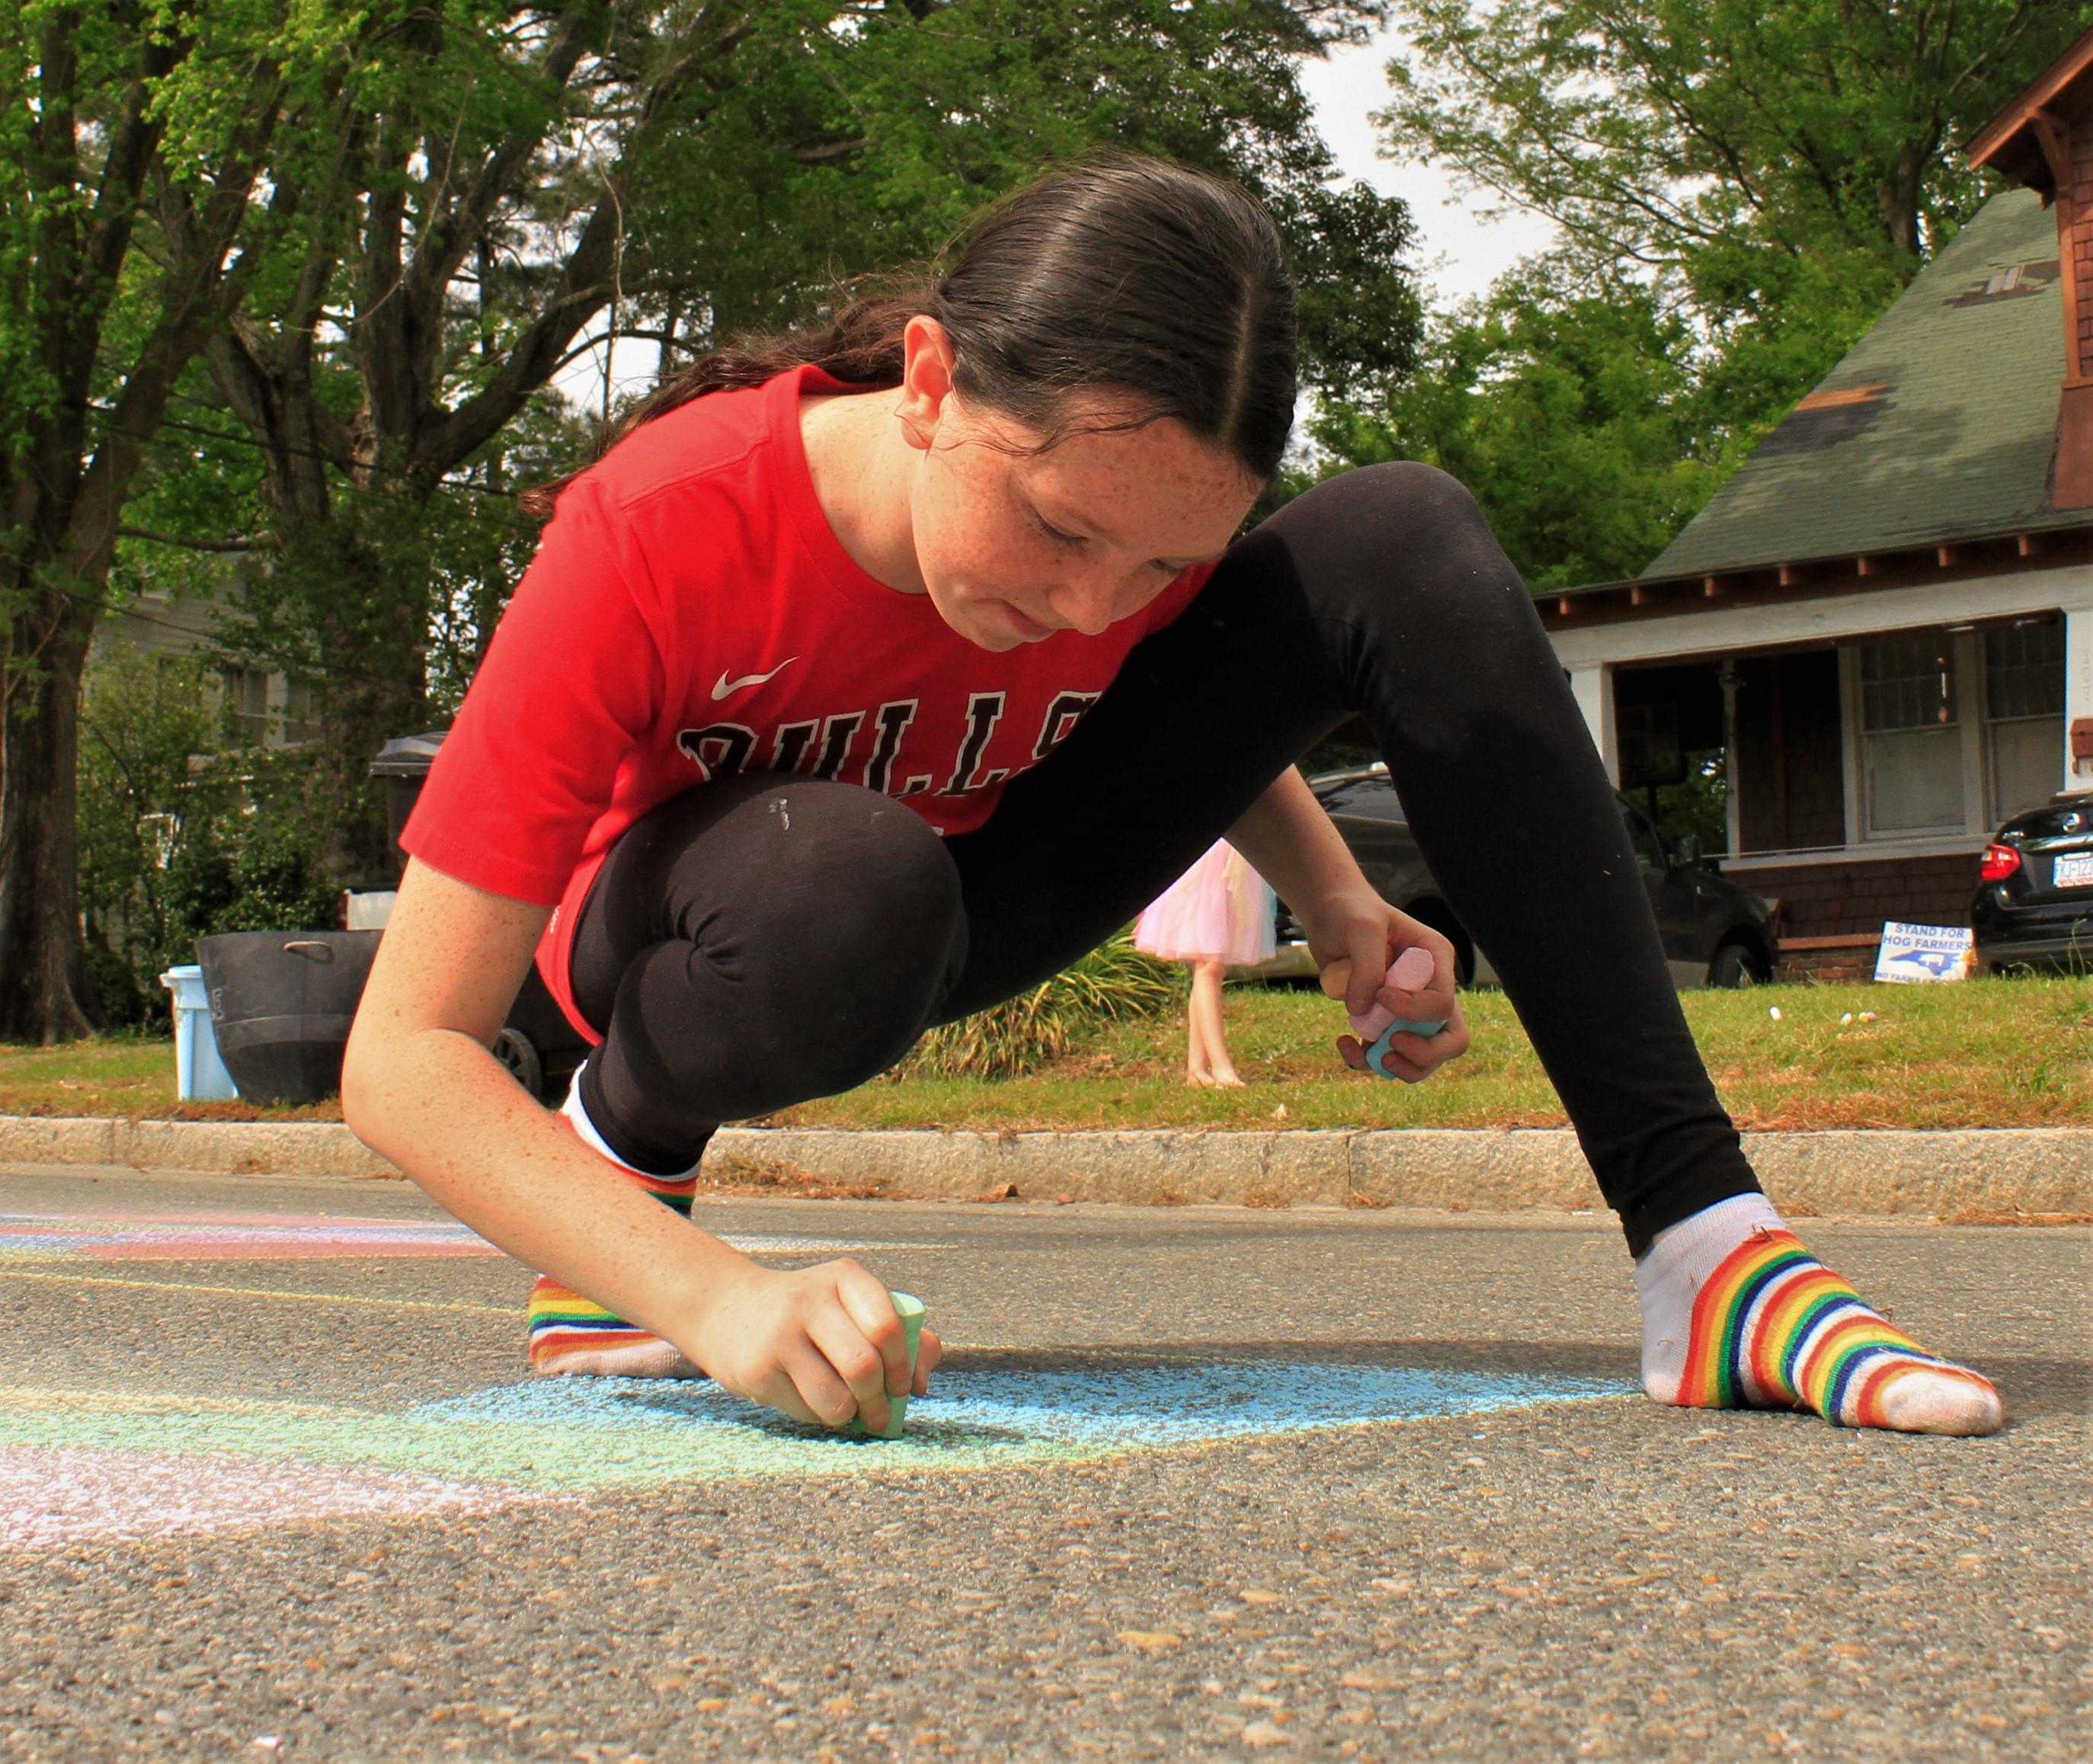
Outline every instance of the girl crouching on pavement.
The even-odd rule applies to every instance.
[[[1374,893],[1293,765],[1354,713],[1371,723],[1432,873],[1502,979],[1624,1228],[1642,1307],[1644,1381],[1662,1402],[1810,1408],[1839,1424],[1974,1434],[2000,1424],[1993,1387],[1902,1337],[1802,1247],[1762,1193],[1684,1023],[1611,787],[1527,592],[1463,489],[1424,466],[1389,464],[1339,475],[1240,531],[1280,464],[1296,402],[1294,297],[1271,220],[1240,188],[1172,163],[1128,158],[1055,172],[993,210],[941,279],[843,308],[824,329],[730,346],[701,359],[637,408],[604,458],[567,483],[404,834],[410,859],[347,1052],[343,1107],[353,1130],[469,1225],[543,1274],[532,1306],[532,1361],[540,1372],[705,1376],[803,1420],[880,1428],[910,1376],[902,1328],[882,1284],[852,1261],[773,1271],[696,1228],[687,1216],[699,1155],[717,1125],[851,1088],[894,1064],[925,1029],[1013,996],[1096,946],[1224,837],[1289,903],[1332,999],[1445,1027],[1394,1041],[1384,1075],[1416,1082],[1467,1047],[1449,943]],[[488,1051],[531,961],[594,1047],[559,1114],[541,1112]],[[1477,834],[1473,804],[1488,801],[1547,858],[1545,886]],[[1384,986],[1393,957],[1421,945],[1434,976],[1413,991]],[[915,1388],[938,1359],[926,1334]]]

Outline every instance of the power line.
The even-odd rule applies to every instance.
[[[158,426],[267,453],[280,452],[311,459],[346,470],[332,454],[288,443],[265,444],[243,432],[225,431],[162,416]],[[441,476],[425,481],[431,490],[462,490],[513,501],[517,492],[466,480]],[[416,475],[406,470],[372,464],[359,468],[389,477],[411,479]]]
[[[262,453],[283,453],[300,457],[313,459],[347,472],[337,458],[326,452],[289,443],[262,443],[243,431],[225,431],[162,415],[155,427],[201,436],[216,441],[247,447]],[[440,476],[424,481],[431,490],[464,491],[514,502],[518,493],[462,479]],[[360,468],[382,475],[403,479],[415,478],[412,471],[374,464]],[[172,397],[207,410],[217,408],[191,396],[175,392]],[[106,414],[113,414],[113,407],[89,401],[80,407]]]
[[[195,642],[214,646],[217,640],[212,633],[156,617],[106,596],[60,587],[55,592],[104,614],[115,613]],[[278,446],[258,441],[244,431],[226,431],[163,415],[157,426],[262,452],[281,451],[343,469],[333,455],[286,443]],[[513,502],[518,493],[463,479],[440,476],[424,482],[431,491],[465,491]],[[376,685],[398,685],[392,677],[323,665],[314,672],[324,678]],[[182,540],[173,535],[134,534],[127,536],[180,546]],[[374,465],[366,469],[389,476],[408,478],[414,475],[401,470]],[[78,407],[106,414],[114,414],[111,406],[88,399]],[[217,408],[191,395],[174,392],[170,397],[206,409]]]
[[[100,603],[102,610],[137,620],[141,622],[188,639],[199,640],[205,661],[228,667],[243,665],[238,650],[229,654],[219,648],[216,635],[111,603]],[[287,678],[306,679],[315,678],[352,681],[370,685],[399,686],[405,683],[395,678],[329,666],[296,670],[279,666],[267,671],[284,674]]]

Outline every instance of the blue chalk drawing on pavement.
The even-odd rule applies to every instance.
[[[1032,1437],[1059,1439],[1084,1446],[1175,1445],[1246,1435],[1280,1434],[1339,1426],[1471,1413],[1620,1393],[1632,1388],[1617,1381],[1312,1363],[1226,1363],[1131,1367],[1120,1371],[956,1371],[938,1374],[939,1394],[911,1407],[912,1423],[920,1407],[927,1420],[950,1412],[963,1424],[1009,1427]]]
[[[932,1397],[911,1402],[904,1437],[891,1441],[832,1434],[729,1395],[708,1382],[576,1377],[526,1380],[395,1411],[349,1404],[232,1398],[212,1399],[133,1389],[62,1390],[0,1386],[0,1460],[14,1450],[179,1457],[206,1476],[214,1459],[250,1478],[260,1464],[297,1463],[332,1471],[398,1472],[469,1494],[474,1505],[608,1491],[775,1478],[989,1471],[1331,1429],[1476,1415],[1540,1404],[1624,1399],[1638,1389],[1624,1380],[1338,1363],[1252,1360],[1112,1362],[1091,1354],[1081,1364],[940,1368]],[[297,1517],[306,1508],[287,1497],[282,1516]]]
[[[416,1430],[450,1429],[481,1478],[514,1474],[522,1441],[529,1441],[529,1478],[572,1486],[685,1478],[838,1474],[873,1470],[958,1470],[1190,1446],[1207,1442],[1626,1396],[1637,1388],[1623,1380],[1311,1363],[1231,1361],[1116,1366],[941,1369],[931,1397],[912,1401],[904,1439],[883,1441],[833,1436],[740,1400],[705,1382],[594,1378],[534,1379],[415,1406],[402,1419]],[[499,1468],[480,1454],[499,1440],[507,1463]]]

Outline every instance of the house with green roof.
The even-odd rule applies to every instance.
[[[1681,779],[1692,758],[1719,753],[1727,787],[1725,873],[1781,903],[1783,964],[1790,972],[1856,964],[1888,920],[1965,925],[1987,837],[2002,821],[2065,791],[2093,790],[2093,31],[1971,143],[1971,156],[2020,184],[1990,200],[1640,576],[1547,596],[1540,609],[1601,750],[1624,789]]]

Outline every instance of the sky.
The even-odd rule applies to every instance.
[[[1378,156],[1379,135],[1369,115],[1386,100],[1385,64],[1403,46],[1398,33],[1380,33],[1366,46],[1334,52],[1326,62],[1306,64],[1302,82],[1315,107],[1316,122],[1346,178],[1363,181],[1383,193],[1401,196],[1410,203],[1420,239],[1415,260],[1436,293],[1429,304],[1440,307],[1482,293],[1518,260],[1547,247],[1556,232],[1552,223],[1531,211],[1514,210],[1494,223],[1480,219],[1476,210],[1497,204],[1489,193],[1464,197],[1457,191],[1452,172],[1440,165],[1398,164]]]
[[[1554,235],[1553,223],[1528,211],[1514,211],[1497,222],[1483,220],[1476,210],[1493,205],[1490,197],[1460,195],[1450,171],[1436,165],[1398,164],[1380,157],[1378,134],[1369,114],[1386,101],[1385,64],[1403,44],[1398,33],[1386,31],[1363,46],[1336,51],[1325,62],[1306,64],[1302,84],[1314,106],[1316,124],[1332,148],[1341,175],[1409,201],[1419,237],[1414,260],[1432,293],[1428,305],[1440,308],[1484,292],[1493,280],[1520,258],[1546,247]],[[555,381],[566,398],[586,408],[596,407],[601,401],[603,362],[600,349],[578,356]],[[618,345],[613,361],[616,394],[626,397],[650,385],[657,353],[652,343],[627,341]]]

